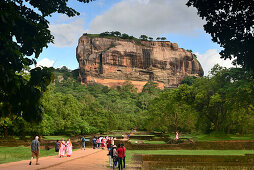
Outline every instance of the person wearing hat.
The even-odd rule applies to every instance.
[[[118,157],[117,148],[116,150],[116,145],[113,145],[112,152],[113,166],[113,168],[114,170],[117,165]]]
[[[40,142],[38,141],[39,137],[37,135],[33,141],[32,141],[31,145],[31,149],[32,155],[31,159],[29,163],[30,166],[32,163],[33,158],[36,156],[36,165],[39,165],[38,161],[39,157],[40,149]]]

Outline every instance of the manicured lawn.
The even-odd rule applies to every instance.
[[[46,140],[62,140],[62,139],[66,140],[70,137],[64,136],[43,136],[43,139]]]
[[[31,151],[30,147],[18,146],[20,147],[1,147],[0,145],[0,165],[1,163],[14,162],[24,160],[29,160],[31,157]],[[46,150],[41,149],[40,153],[40,157],[51,156],[55,154],[55,153],[54,149]]]
[[[147,137],[154,137],[156,135],[132,135],[130,136],[134,136]]]
[[[134,139],[130,139],[132,140],[128,140],[133,144],[136,144],[136,141],[143,141],[145,145],[146,144],[167,144],[163,141],[154,141],[146,140]],[[139,143],[138,142],[138,144],[139,144]]]
[[[225,134],[218,134],[214,133],[216,134],[210,133],[212,134],[180,134],[179,137],[182,138],[191,138],[195,140],[196,141],[208,141],[225,140],[254,140],[254,134],[245,135],[241,135]],[[173,140],[175,137],[175,135],[171,134],[169,134],[169,138],[170,136]]]
[[[136,154],[142,154],[159,155],[241,155],[250,154],[254,154],[254,150],[127,150],[126,155],[126,159],[127,163],[130,163],[131,160],[133,155]]]

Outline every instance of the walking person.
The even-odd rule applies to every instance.
[[[119,169],[123,170],[122,162],[123,154],[123,149],[119,143],[118,145],[117,153],[118,155],[118,166],[119,170],[121,170]]]
[[[67,147],[66,154],[67,152],[67,157],[71,157],[72,153],[72,144],[70,138],[67,142]]]
[[[101,147],[100,146],[100,141],[99,136],[96,141],[97,144],[97,148]]]
[[[176,141],[178,141],[179,137],[179,135],[177,131],[176,132]]]
[[[57,156],[59,154],[60,144],[58,139],[55,144],[55,156]]]
[[[31,159],[29,163],[30,166],[32,163],[33,158],[36,156],[36,165],[39,165],[38,158],[39,160],[40,146],[40,142],[38,141],[39,137],[37,135],[33,141],[32,141],[31,145],[31,149],[32,155]]]
[[[102,147],[101,145],[102,149],[105,149],[105,146],[106,140],[104,136],[101,140],[101,143]]]
[[[83,147],[85,151],[85,137],[84,135],[81,139],[81,151],[82,149]]]
[[[59,155],[61,159],[62,156],[63,158],[65,154],[66,144],[63,138],[61,142],[60,143]]]
[[[109,166],[112,167],[113,166],[113,162],[112,159],[113,161],[112,155],[113,157],[113,146],[111,145],[108,149],[109,153],[108,151],[109,162]]]
[[[94,135],[93,142],[93,149],[95,149],[97,145],[97,140],[95,136]]]
[[[110,137],[109,137],[107,141],[107,147],[109,151],[110,147],[112,150],[112,141]]]
[[[126,153],[126,149],[124,145],[125,144],[121,144],[123,151],[123,168],[125,168],[125,161]]]
[[[114,170],[117,165],[118,159],[118,155],[116,147],[116,144],[115,146],[114,144],[112,153],[113,165],[113,170]]]

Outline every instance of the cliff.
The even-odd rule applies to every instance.
[[[88,35],[84,35],[80,37],[76,51],[76,56],[79,63],[80,71],[80,76],[82,83],[89,84],[97,83],[112,87],[122,85],[127,80],[131,81],[133,85],[141,91],[144,85],[149,81],[157,82],[160,88],[177,86],[186,76],[203,76],[203,70],[199,62],[190,52],[178,47],[177,43],[172,43],[168,41],[146,41],[126,40],[118,38],[104,38]]]

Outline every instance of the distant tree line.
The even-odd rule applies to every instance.
[[[167,133],[178,131],[186,133],[209,133],[213,132],[249,134],[254,132],[254,80],[253,73],[241,68],[233,68],[227,69],[217,65],[210,71],[210,75],[206,77],[186,77],[178,88],[161,90],[157,87],[155,82],[148,82],[143,88],[142,93],[137,93],[137,89],[128,80],[121,86],[113,89],[97,84],[86,86],[81,84],[77,79],[76,73],[74,74],[66,68],[56,69],[54,72],[56,80],[50,85],[42,98],[45,113],[42,122],[38,124],[28,122],[20,116],[15,117],[1,118],[0,123],[1,128],[0,132],[2,135],[7,132],[11,135],[30,135],[34,134],[49,135],[76,135],[85,134],[102,133],[113,130],[128,130],[136,127],[140,130],[156,131]]]
[[[118,37],[122,39],[138,40],[147,41],[153,41],[153,37],[149,37],[146,35],[142,35],[138,38],[137,38],[133,36],[131,36],[125,33],[122,33],[118,31],[113,31],[111,32],[108,31],[98,34],[99,37]],[[166,37],[157,37],[156,40],[158,41],[160,40],[165,41],[166,39]],[[85,33],[82,35],[91,35],[86,33]]]

